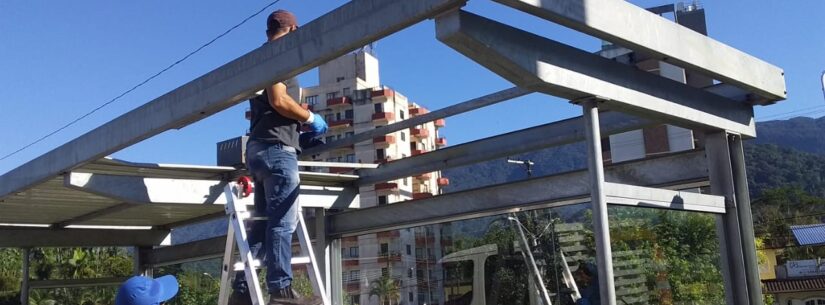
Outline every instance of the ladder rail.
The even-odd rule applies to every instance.
[[[248,287],[253,305],[264,305],[260,283],[257,277],[256,267],[261,263],[253,257],[248,242],[245,220],[265,220],[266,217],[253,216],[247,209],[246,205],[240,202],[238,185],[234,182],[226,185],[224,192],[227,199],[225,210],[229,218],[228,228],[221,275],[221,285],[218,302],[219,305],[227,305],[231,288],[232,274],[237,269],[233,263],[234,250],[236,246],[240,255],[242,268],[245,272]],[[312,285],[315,294],[321,298],[324,305],[331,305],[329,297],[326,293],[325,285],[321,276],[315,254],[312,247],[302,210],[299,204],[299,211],[297,217],[298,225],[295,232],[298,236],[301,253],[291,259],[291,265],[304,264],[307,269],[307,275]]]

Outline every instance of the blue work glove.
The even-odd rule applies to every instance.
[[[321,115],[310,112],[310,117],[305,124],[309,125],[311,129],[310,131],[315,134],[313,137],[322,135],[326,132],[328,128],[327,124]]]

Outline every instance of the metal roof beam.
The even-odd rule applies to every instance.
[[[1,226],[0,231],[0,248],[62,247],[95,247],[118,246],[152,246],[159,245],[168,235],[171,231],[154,229],[148,230],[104,229],[68,229]]]
[[[472,164],[502,157],[578,142],[584,140],[584,123],[581,117],[569,119],[517,131],[459,145],[449,147],[383,164],[378,169],[365,169],[359,170],[357,184],[363,186],[423,173]],[[660,123],[617,112],[606,112],[601,114],[601,131],[604,136],[639,129]]]
[[[582,32],[655,57],[660,60],[679,66],[704,73],[726,83],[734,84],[750,91],[761,97],[753,102],[760,103],[769,103],[785,99],[787,95],[783,70],[741,51],[664,18],[631,3],[621,0],[560,0],[556,1],[538,0],[493,0],[495,1]]]
[[[685,127],[706,130],[725,130],[751,137],[755,136],[755,123],[752,106],[737,102],[612,60],[482,17],[461,10],[439,16],[436,21],[437,36],[439,40],[518,86],[572,100],[594,98],[605,102],[599,107],[630,113],[655,120],[664,121]]]
[[[183,127],[243,101],[266,86],[289,78],[416,23],[464,4],[467,0],[354,0],[301,27],[295,32],[280,39],[266,44],[89,132],[7,173],[0,177],[0,199],[90,162],[168,130]]]
[[[416,200],[346,212],[329,216],[330,225],[328,226],[330,235],[356,235],[422,225],[447,222],[497,214],[540,206],[570,204],[588,202],[590,194],[588,174],[586,170],[577,171],[441,195],[425,199]],[[706,159],[703,151],[692,151],[675,155],[616,164],[605,168],[605,178],[609,181],[648,186],[666,185],[707,180]]]

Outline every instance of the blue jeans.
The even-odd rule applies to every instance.
[[[292,255],[292,237],[297,225],[298,208],[297,203],[300,179],[298,174],[297,155],[295,148],[279,144],[274,144],[257,141],[250,139],[247,144],[246,158],[247,166],[255,184],[254,193],[255,213],[268,216],[268,221],[253,221],[248,227],[248,241],[253,254],[256,258],[265,262],[267,268],[266,277],[266,283],[270,292],[290,286],[292,279],[291,259]],[[236,274],[233,288],[242,293],[247,292],[247,286],[243,271]]]

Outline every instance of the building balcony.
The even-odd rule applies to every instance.
[[[378,113],[374,113],[372,116],[372,121],[375,122],[383,122],[385,123],[391,121],[395,119],[394,113],[392,112],[380,112]]]
[[[414,176],[415,179],[422,180],[428,180],[432,177],[431,173],[425,173],[421,174]]]
[[[345,267],[352,267],[359,266],[359,259],[357,258],[346,258],[342,260]]]
[[[385,231],[376,233],[376,237],[379,238],[396,238],[400,237],[400,231],[398,230],[392,230],[390,231]]]
[[[352,126],[353,121],[350,119],[341,119],[343,120],[339,120],[328,122],[328,126],[330,129],[347,128]]]
[[[386,135],[382,136],[373,138],[373,144],[380,145],[386,145],[395,144],[395,137],[392,135]]]
[[[354,282],[347,283],[346,288],[347,292],[356,292],[360,291],[360,282],[358,281]]]
[[[416,236],[415,238],[416,244],[434,244],[436,241],[434,236]]]
[[[380,184],[375,184],[375,189],[376,191],[389,190],[398,190],[398,183],[378,183]]]
[[[426,108],[420,107],[410,107],[409,110],[409,112],[411,116],[415,116],[425,114],[429,112]]]
[[[334,167],[330,167],[328,171],[328,173],[330,173],[339,174],[353,171],[353,169],[352,168]]]
[[[401,254],[399,253],[391,253],[387,254],[380,254],[377,260],[379,264],[385,264],[389,262],[400,262],[401,260]]]
[[[411,155],[414,156],[426,153],[426,151],[422,149],[412,149],[411,151]]]
[[[340,97],[329,99],[327,101],[327,106],[330,107],[341,106],[352,105],[352,99],[346,96],[342,96],[344,97]]]
[[[434,125],[436,128],[440,128],[445,127],[445,119],[439,119],[434,121]]]
[[[388,156],[387,157],[379,159],[377,159],[373,162],[376,164],[382,164],[387,163],[393,161],[393,158]]]
[[[448,186],[449,184],[449,179],[447,178],[442,177],[437,179],[437,185],[440,186]]]
[[[394,91],[391,89],[378,89],[380,90],[375,90],[371,91],[370,97],[374,98],[381,97],[391,97],[394,95]]]
[[[442,137],[437,139],[436,139],[435,143],[437,147],[442,147],[447,145],[447,141],[446,138]]]
[[[412,128],[410,132],[411,132],[411,136],[421,138],[425,138],[429,136],[429,132],[427,129],[419,128]]]
[[[412,196],[414,200],[428,198],[433,197],[433,194],[429,192],[417,192],[412,194],[414,195]]]

